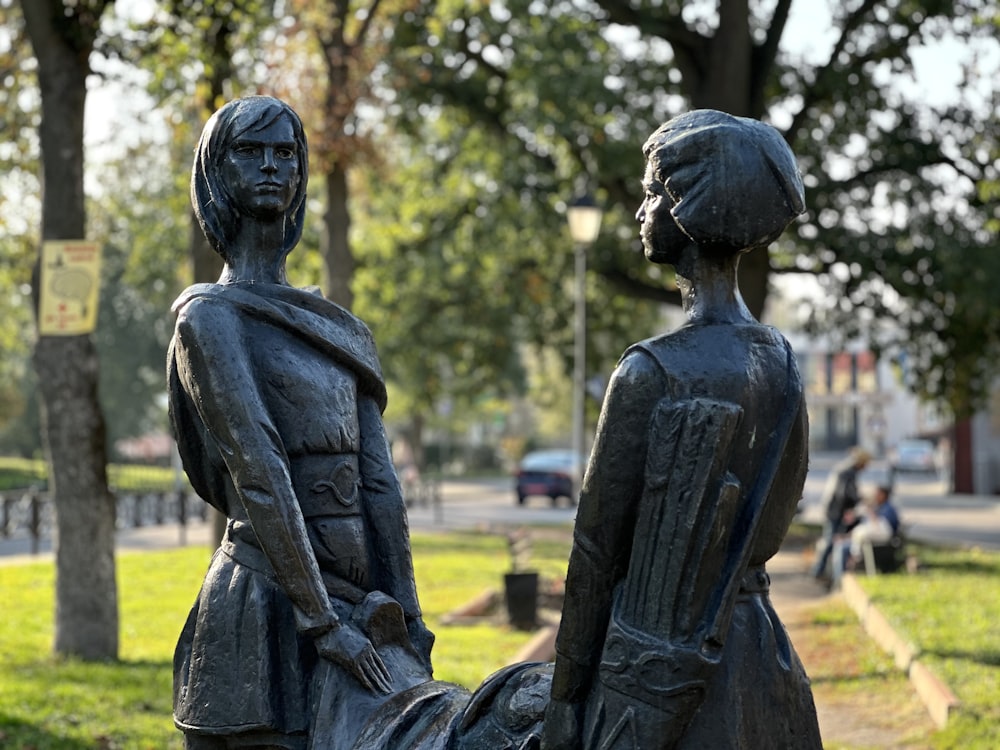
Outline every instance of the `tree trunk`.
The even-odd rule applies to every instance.
[[[748,0],[719,0],[719,26],[717,32],[710,40],[701,78],[692,94],[693,107],[717,109],[736,116],[752,116],[750,109],[752,99],[750,85],[753,60],[753,48],[749,24],[750,14]]]
[[[760,113],[753,111],[753,102],[762,98],[754,96],[752,86],[757,83],[753,75],[754,55],[749,23],[750,13],[748,0],[719,0],[719,26],[717,32],[707,43],[700,80],[690,82],[688,87],[693,107],[717,109],[736,116],[758,117]],[[739,284],[742,296],[752,314],[759,319],[763,313],[769,290],[770,263],[767,248],[758,248],[743,256],[739,268]]]
[[[118,654],[118,615],[114,557],[115,503],[107,484],[105,426],[97,397],[98,361],[91,335],[38,337],[33,360],[39,382],[43,435],[48,462],[49,488],[55,507],[56,600],[54,649],[56,653],[90,659],[116,659]],[[42,158],[42,240],[79,239],[86,237],[83,183],[83,121],[90,50],[103,7],[100,3],[87,20],[64,14],[62,1],[23,0],[22,7],[28,34],[37,58],[42,110],[39,132]]]
[[[229,11],[212,6],[203,18],[206,23],[203,45],[207,59],[207,80],[202,81],[208,88],[198,87],[199,95],[198,109],[201,119],[206,121],[218,107],[224,95],[227,84],[232,76],[232,38],[238,25]],[[223,261],[220,255],[214,251],[201,228],[192,208],[190,216],[192,229],[189,239],[189,250],[193,267],[193,279],[195,283],[211,283],[217,281],[223,270]],[[201,130],[196,126],[196,133]]]
[[[189,253],[192,261],[193,279],[194,283],[212,283],[218,281],[223,269],[223,261],[221,256],[212,249],[192,209],[191,216],[191,229],[189,241]]]
[[[97,396],[98,360],[91,336],[40,337],[34,352],[34,364],[40,386],[43,436],[48,462],[49,490],[55,506],[56,604],[54,650],[59,654],[94,660],[116,659],[118,655],[119,630],[115,568],[115,500],[107,485],[105,427]]]
[[[746,304],[751,313],[759,320],[763,314],[769,291],[770,264],[768,248],[762,247],[753,250],[743,255],[740,260],[738,275],[739,288]]]
[[[327,208],[325,216],[325,231],[322,243],[322,253],[325,264],[325,276],[323,285],[327,298],[347,309],[351,309],[353,302],[351,283],[355,263],[349,241],[350,217],[348,205],[347,171],[336,162],[326,176],[326,186]]]

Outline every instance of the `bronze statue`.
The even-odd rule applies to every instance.
[[[387,694],[430,680],[432,635],[423,624],[415,587],[404,505],[381,418],[386,392],[373,339],[362,321],[314,292],[288,286],[284,262],[302,234],[307,178],[307,143],[299,117],[284,103],[268,97],[252,97],[227,103],[207,122],[198,146],[192,177],[192,201],[201,226],[226,265],[218,283],[191,286],[176,301],[177,324],[168,357],[170,416],[185,468],[199,495],[228,516],[228,526],[182,634],[175,653],[174,716],[190,748],[259,747],[350,747],[372,708],[384,702]]]
[[[807,425],[801,384],[787,341],[749,316],[735,285],[739,252],[771,242],[803,208],[802,187],[791,151],[767,125],[701,110],[666,123],[647,143],[646,197],[638,215],[647,258],[676,266],[689,323],[673,333],[637,344],[625,353],[611,383],[582,493],[555,664],[519,664],[489,676],[475,692],[431,679],[432,636],[420,618],[404,504],[381,422],[387,392],[372,336],[361,321],[315,292],[287,284],[284,259],[301,237],[307,180],[307,146],[300,119],[286,104],[268,97],[251,97],[227,103],[205,124],[192,175],[192,201],[204,232],[226,263],[218,283],[191,286],[176,301],[177,324],[168,356],[169,413],[185,469],[198,494],[228,516],[227,530],[178,642],[174,663],[174,717],[189,750],[244,748],[305,750],[534,750],[539,747],[608,750],[674,748],[820,748],[809,682],[767,598],[765,563],[778,549],[799,500],[806,470]]]
[[[646,142],[645,198],[636,215],[647,260],[674,265],[687,319],[678,330],[631,346],[623,355],[609,385],[581,492],[554,669],[541,746],[545,750],[664,750],[668,748],[822,748],[808,679],[769,600],[765,562],[777,552],[795,512],[807,470],[807,418],[800,378],[788,342],[775,330],[757,323],[744,304],[737,288],[737,266],[741,252],[771,243],[804,208],[803,188],[793,155],[776,130],[760,122],[701,109],[666,122]]]

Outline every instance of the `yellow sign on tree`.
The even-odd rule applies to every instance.
[[[96,326],[99,291],[101,249],[99,243],[83,240],[47,241],[43,243],[41,263],[39,323],[39,335],[77,335],[93,332]]]

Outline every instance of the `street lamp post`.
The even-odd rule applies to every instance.
[[[571,237],[575,247],[575,295],[574,340],[573,404],[572,421],[572,449],[575,457],[584,453],[585,397],[586,313],[585,282],[586,278],[586,250],[595,240],[599,231],[603,213],[591,196],[582,196],[573,201],[567,210],[567,218]],[[578,475],[576,479],[578,491],[582,477]]]

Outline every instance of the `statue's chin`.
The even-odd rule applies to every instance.
[[[676,265],[681,257],[681,253],[680,249],[671,249],[667,250],[654,248],[644,243],[644,256],[651,263],[663,265]]]

